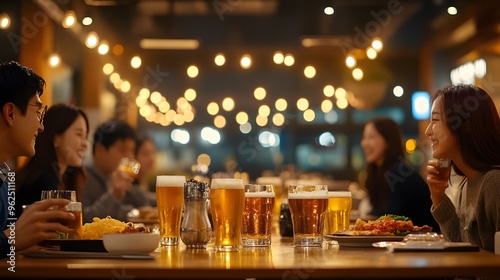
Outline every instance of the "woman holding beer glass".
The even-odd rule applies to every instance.
[[[500,180],[500,119],[496,108],[490,96],[482,89],[473,85],[454,85],[441,88],[431,96],[432,103],[431,119],[425,133],[432,140],[432,157],[437,158],[451,158],[452,167],[457,174],[465,176],[464,180],[460,186],[457,210],[444,190],[448,187],[448,178],[440,178],[435,161],[429,161],[427,168],[428,173],[427,180],[430,189],[432,202],[432,213],[440,225],[445,238],[451,241],[460,241],[469,242],[491,252],[494,252],[494,233],[500,231],[500,188],[498,184]]]
[[[365,125],[362,137],[361,146],[364,152],[367,165],[366,169],[367,173],[365,184],[369,195],[372,208],[370,214],[377,217],[386,214],[392,214],[405,216],[410,218],[414,224],[419,226],[426,225],[433,227],[433,231],[439,232],[439,228],[432,216],[430,212],[431,203],[429,190],[427,185],[423,179],[405,159],[403,146],[401,129],[397,123],[391,119],[386,117],[377,117],[368,121]]]
[[[47,112],[44,119],[44,131],[39,134],[35,146],[36,153],[17,174],[17,185],[16,206],[17,216],[21,215],[23,205],[29,205],[41,199],[41,194],[43,190],[75,190],[78,199],[81,193],[85,179],[84,173],[82,167],[83,156],[87,148],[88,122],[86,115],[81,109],[65,104],[58,104],[51,107]]]

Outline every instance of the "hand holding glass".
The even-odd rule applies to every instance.
[[[139,172],[141,166],[139,162],[135,160],[130,158],[125,157],[123,158],[122,158],[120,162],[119,169],[127,173],[132,178],[136,178]]]
[[[53,198],[62,199],[66,199],[71,202],[63,208],[56,208],[56,206],[51,207],[49,210],[61,210],[71,212],[75,216],[75,220],[56,220],[56,221],[69,228],[77,230],[75,233],[71,233],[57,232],[57,239],[78,239],[81,234],[82,226],[82,207],[81,202],[76,202],[76,192],[73,190],[43,190],[41,196],[41,200],[48,199],[55,199]]]
[[[448,181],[450,175],[451,167],[451,160],[449,159],[444,159],[441,158],[437,159],[433,159],[429,161],[433,163],[439,174],[437,175],[437,179],[445,181]]]

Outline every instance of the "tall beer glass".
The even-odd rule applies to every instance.
[[[215,238],[215,251],[238,251],[241,244],[241,231],[243,211],[245,195],[242,179],[212,179],[211,185],[210,196],[211,209]]]
[[[185,176],[157,176],[156,187],[157,206],[159,218],[161,240],[160,243],[163,246],[179,245],[181,219],[184,203],[184,190]]]
[[[244,246],[271,246],[271,240],[273,213],[273,209],[275,202],[275,194],[273,185],[254,185],[250,184],[245,186],[245,198],[243,214],[242,235],[242,242]]]
[[[352,199],[351,192],[347,191],[329,191],[328,194],[328,208],[326,213],[324,234],[331,234],[339,230],[345,230],[349,228],[350,218],[350,214],[352,206]]]
[[[289,186],[288,193],[288,201],[291,212],[294,236],[294,242],[295,246],[314,246],[321,247],[323,239],[322,236],[323,232],[325,215],[328,204],[328,187],[325,185],[295,185]]]

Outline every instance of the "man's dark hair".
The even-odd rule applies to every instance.
[[[113,119],[101,124],[96,130],[94,134],[93,141],[93,153],[95,152],[95,148],[97,144],[101,144],[107,149],[111,146],[116,142],[120,140],[131,139],[135,141],[136,136],[135,131],[130,125],[123,121],[118,119]]]
[[[45,80],[39,76],[30,68],[23,66],[16,62],[12,61],[8,62],[0,63],[0,108],[4,108],[4,105],[10,102],[20,109],[23,115],[26,113],[29,100],[34,96],[37,95],[41,96],[43,93],[43,89],[45,85]]]

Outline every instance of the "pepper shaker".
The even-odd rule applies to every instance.
[[[184,191],[185,209],[183,219],[181,225],[181,239],[187,248],[206,248],[206,244],[210,241],[212,229],[208,216],[207,205],[207,200],[209,196],[209,188],[207,183],[192,179],[184,183]]]

